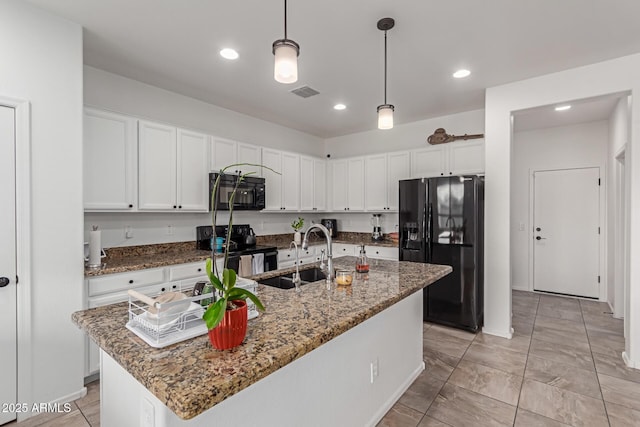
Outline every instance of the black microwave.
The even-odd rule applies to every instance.
[[[241,179],[238,175],[230,174],[221,174],[216,200],[216,209],[223,210],[230,210],[230,200],[234,190],[237,188],[234,200],[233,210],[261,210],[265,208],[265,179],[251,176],[247,176]],[[209,178],[209,207],[211,210],[214,184],[219,174],[217,173],[210,173]]]

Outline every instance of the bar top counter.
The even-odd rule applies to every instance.
[[[300,293],[259,284],[258,293],[267,310],[248,323],[247,334],[243,344],[233,350],[219,351],[211,346],[207,334],[161,349],[152,348],[125,327],[128,320],[128,303],[121,303],[77,312],[72,315],[73,321],[82,329],[110,356],[179,417],[186,420],[194,417],[384,310],[453,271],[450,266],[379,260],[374,260],[367,278],[356,279],[350,287],[333,286],[328,290],[324,281],[303,285]],[[334,268],[354,268],[355,257],[342,257],[334,260]],[[266,273],[252,278],[258,281],[296,268]]]

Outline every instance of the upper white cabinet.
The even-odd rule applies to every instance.
[[[230,165],[243,163],[253,165],[261,165],[261,148],[250,144],[242,143],[222,138],[212,137],[211,162],[210,170],[214,171],[218,171]],[[228,169],[225,173],[234,174],[253,172],[252,176],[261,176],[261,168],[258,166],[238,166],[233,168]]]
[[[266,196],[265,210],[272,211],[297,211],[300,207],[300,156],[292,153],[282,152],[278,150],[263,148],[262,152],[263,176],[265,178]]]
[[[322,211],[326,210],[326,183],[327,179],[326,168],[326,161],[308,156],[300,156],[300,211]]]
[[[84,193],[84,210],[116,210],[129,211],[135,208],[136,167],[135,166],[137,145],[136,130],[137,120],[131,117],[90,108],[85,108],[84,113],[83,131]]]
[[[206,135],[184,130],[179,130],[174,127],[152,122],[139,121],[139,210],[148,210],[208,211],[208,201],[209,139]]]
[[[419,150],[412,151],[411,156],[411,171],[413,177],[431,177],[449,175],[471,174],[484,173],[484,141],[461,141],[433,146]]]
[[[351,158],[331,161],[331,202],[333,211],[363,211],[365,207],[364,204],[364,179],[364,158]]]
[[[407,179],[411,177],[410,172],[410,152],[395,152],[369,156],[365,157],[365,166],[366,210],[371,211],[389,211],[398,209],[398,181],[402,179]]]

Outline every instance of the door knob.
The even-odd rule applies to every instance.
[[[10,280],[6,277],[0,277],[0,288],[7,286],[10,282]]]

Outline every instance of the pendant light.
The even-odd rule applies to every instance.
[[[377,106],[378,120],[378,129],[389,129],[393,128],[393,118],[394,106],[391,104],[387,104],[387,31],[393,28],[395,23],[394,19],[390,18],[382,18],[377,23],[377,27],[379,30],[384,31],[384,104]]]
[[[296,82],[298,78],[297,60],[300,48],[296,42],[287,38],[287,0],[284,0],[284,38],[274,41],[272,45],[272,50],[275,57],[274,72],[274,77],[276,81],[287,84]]]

